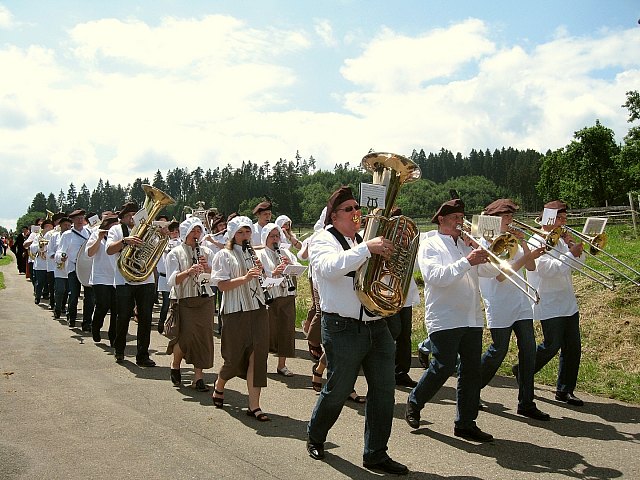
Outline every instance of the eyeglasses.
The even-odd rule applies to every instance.
[[[343,208],[337,209],[334,211],[338,211],[342,210],[348,213],[348,212],[352,212],[355,208],[356,211],[360,211],[362,207],[361,205],[356,205],[354,206],[350,206]]]

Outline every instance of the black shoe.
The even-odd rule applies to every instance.
[[[171,368],[170,371],[170,377],[171,381],[174,386],[181,386],[181,373],[180,369],[175,369]]]
[[[207,392],[211,389],[205,384],[203,379],[200,379],[195,382],[194,387],[196,391],[201,392]]]
[[[363,463],[364,467],[370,470],[375,471],[398,475],[406,475],[410,472],[406,466],[395,461],[390,458],[388,458],[381,462],[373,464]]]
[[[39,298],[35,298],[34,301],[34,302],[37,306],[38,304],[39,306],[40,300]]]
[[[484,432],[478,427],[474,425],[473,427],[469,428],[462,428],[454,427],[454,435],[465,439],[480,442],[491,442],[494,440],[492,435]]]
[[[555,399],[559,401],[564,402],[570,405],[577,406],[583,406],[584,402],[573,394],[572,392],[556,392]]]
[[[156,365],[156,363],[148,357],[140,360],[136,360],[136,365],[143,367],[155,367]]]
[[[424,353],[420,350],[418,350],[418,358],[419,362],[424,369],[427,369],[429,365],[430,360],[429,359],[429,354]]]
[[[48,308],[48,310],[54,310],[54,307],[51,305],[49,305]]]
[[[407,373],[403,373],[405,374],[396,375],[395,380],[396,386],[401,386],[413,388],[417,385],[417,382],[412,379],[411,378]]]
[[[74,318],[73,320],[69,319],[68,320],[68,326],[71,328],[75,328],[76,321]]]
[[[54,319],[60,319],[61,315],[61,313],[60,312],[54,311]]]
[[[410,427],[415,429],[419,428],[420,424],[420,411],[416,405],[411,403],[408,399],[405,412],[405,420]]]
[[[123,363],[124,359],[124,354],[115,353],[115,359],[116,363],[120,363],[119,364]]]
[[[91,325],[83,325],[81,329],[83,333],[84,332],[91,332],[92,330]]]
[[[161,334],[163,333],[164,329],[164,325],[162,321],[159,321],[157,327],[157,331]]]
[[[535,407],[526,410],[518,408],[517,413],[520,415],[537,420],[546,421],[550,421],[550,415],[541,411],[537,407],[533,406]]]
[[[512,374],[513,374],[515,378],[519,383],[519,366],[516,364],[511,367]]]
[[[324,447],[323,443],[313,443],[307,440],[306,447],[308,452],[311,458],[317,460],[321,460],[325,458]]]
[[[101,340],[101,335],[100,331],[93,331],[92,329],[92,334],[93,340],[95,343],[99,343]]]

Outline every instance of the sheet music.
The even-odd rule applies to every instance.
[[[277,286],[279,285],[285,280],[284,277],[275,278],[269,277],[265,277],[262,282],[263,286],[266,288],[273,286]]]
[[[287,275],[296,276],[302,275],[305,271],[306,271],[307,267],[303,265],[294,265],[290,264],[285,267],[283,274]]]
[[[360,205],[367,208],[370,214],[375,208],[384,208],[386,199],[386,187],[383,185],[378,185],[363,183],[361,183],[361,188]]]

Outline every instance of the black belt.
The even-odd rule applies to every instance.
[[[164,273],[158,272],[158,275],[162,277],[166,277],[166,273]]]
[[[331,315],[339,317],[346,320],[350,320],[356,322],[364,324],[368,324],[383,320],[387,319],[384,317],[368,320],[362,320],[357,318],[349,317],[345,317],[341,315],[334,313],[326,312],[322,312],[327,315]]]

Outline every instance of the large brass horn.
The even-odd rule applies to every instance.
[[[356,294],[363,306],[372,313],[385,317],[393,315],[402,309],[405,304],[419,242],[419,229],[413,220],[403,215],[389,218],[400,186],[419,179],[421,175],[420,168],[412,161],[398,154],[377,152],[366,155],[362,160],[362,167],[373,173],[373,184],[386,186],[385,206],[368,213],[363,240],[367,241],[381,235],[394,243],[394,252],[388,260],[379,255],[374,255],[355,272],[355,288]]]
[[[159,212],[166,206],[176,204],[172,197],[158,189],[147,184],[143,184],[142,187],[146,195],[145,203],[143,207],[147,212],[147,219],[142,221],[130,232],[131,236],[139,237],[143,242],[141,246],[129,245],[125,246],[120,255],[117,265],[123,277],[130,282],[142,282],[152,273],[164,250],[168,241],[168,237],[162,233],[160,228],[151,224]]]

